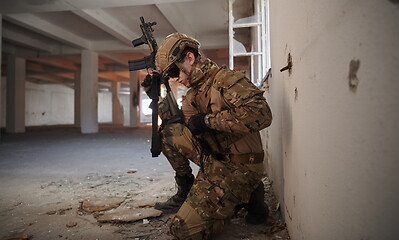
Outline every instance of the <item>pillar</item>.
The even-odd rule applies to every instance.
[[[80,104],[81,88],[81,80],[80,82],[81,76],[81,71],[77,71],[76,73],[75,71],[74,88],[74,126],[77,127],[81,127],[81,114],[80,110],[81,108]]]
[[[120,91],[120,82],[119,82],[113,81],[115,82],[112,82],[111,90],[112,94],[112,123],[118,125],[123,125],[123,107],[120,101],[120,95],[119,97]]]
[[[25,89],[26,67],[26,60],[22,58],[17,57],[14,55],[8,55],[7,58],[7,98],[6,127],[6,131],[12,133],[21,133],[25,132]]]
[[[1,69],[2,63],[2,30],[2,16],[0,13],[0,141],[1,139],[1,123],[3,118],[2,115],[2,82],[2,73]]]
[[[139,79],[138,79],[140,75],[137,71],[132,72],[131,70],[130,75],[130,99],[129,103],[130,107],[130,127],[137,127],[139,123],[139,106],[140,98],[139,83]]]
[[[87,50],[83,50],[81,58],[81,76],[80,83],[81,89],[80,99],[81,131],[83,133],[94,133],[98,132],[98,54],[94,52]]]

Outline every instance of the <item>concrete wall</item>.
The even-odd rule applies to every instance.
[[[99,92],[98,95],[98,119],[99,123],[112,123],[112,93],[110,92]]]
[[[74,90],[65,86],[54,84],[37,84],[29,82],[26,82],[25,88],[25,126],[55,125],[66,124],[73,124],[74,112]],[[1,102],[2,117],[0,126],[5,128],[6,124],[6,78],[3,78],[3,83],[1,87],[2,95],[3,100]]]
[[[110,92],[99,92],[98,97],[98,119],[99,123],[112,123],[112,93]],[[120,101],[123,108],[123,125],[125,126],[129,126],[129,95],[125,94],[120,94]]]
[[[274,114],[274,121],[269,131],[262,132],[265,138],[268,133],[268,171],[281,202],[281,207],[292,239],[320,240],[337,239],[396,239],[399,235],[398,221],[399,211],[399,134],[399,3],[393,0],[314,0],[298,1],[280,0],[270,2],[271,53],[272,77],[270,81],[270,94],[266,94]],[[291,74],[287,71],[281,73],[279,69],[286,65],[289,52],[292,56],[293,66]]]
[[[0,76],[1,77],[0,90],[1,91],[0,94],[1,99],[0,100],[0,126],[1,128],[5,127],[6,123],[6,77],[4,77]]]
[[[129,126],[130,124],[130,95],[128,94],[120,94],[120,100],[123,107],[123,121],[124,119],[123,125],[125,126]]]
[[[74,90],[63,85],[51,84],[35,84],[30,82],[26,82],[25,101],[26,101],[25,114],[25,126],[57,125],[73,124],[74,120]],[[98,95],[98,119],[99,123],[112,123],[112,96],[111,92],[100,92]],[[5,127],[6,123],[6,78],[3,78],[1,90],[2,91],[1,112],[0,127]],[[125,121],[124,125],[127,126],[129,120],[128,105],[129,97],[126,95],[121,95],[121,100],[124,110],[124,117]]]
[[[74,90],[70,88],[54,84],[35,84],[30,82],[26,82],[25,100],[26,98],[25,107],[25,125],[28,126],[52,125],[63,124],[73,124],[74,118]]]

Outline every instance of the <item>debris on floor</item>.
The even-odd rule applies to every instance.
[[[28,240],[32,239],[33,236],[32,235],[24,234],[15,234],[2,238],[2,240]]]
[[[87,199],[82,201],[81,204],[80,209],[88,213],[96,213],[116,208],[122,204],[126,199],[124,198],[116,197],[112,197],[114,198],[94,199]]]
[[[72,222],[68,222],[66,225],[67,228],[71,228],[77,226],[77,222],[71,221]]]
[[[40,159],[42,165],[53,166],[38,178],[37,172],[30,168],[22,169],[28,173],[15,178],[16,172],[8,171],[8,169],[20,169],[20,165],[13,165],[19,161],[9,161],[10,165],[5,172],[0,187],[7,190],[7,194],[2,195],[0,201],[0,240],[52,239],[101,239],[124,240],[130,239],[147,240],[170,240],[174,239],[169,233],[169,226],[174,215],[162,214],[154,209],[155,202],[165,201],[177,191],[174,181],[174,174],[167,162],[166,158],[152,159],[148,156],[149,144],[138,149],[141,139],[150,135],[150,131],[141,133],[134,129],[138,142],[131,142],[132,133],[127,132],[121,141],[110,142],[109,137],[114,135],[110,134],[81,137],[73,135],[69,136],[62,135],[62,141],[42,141],[43,135],[39,134],[26,143],[16,142],[14,147],[7,146],[9,159],[18,151],[17,144],[23,145],[23,158],[28,164],[33,159]],[[270,210],[270,216],[267,223],[253,226],[245,223],[245,210],[232,219],[220,235],[214,237],[214,240],[290,240],[289,235],[282,219],[279,204],[273,193],[273,183],[266,176],[263,180],[265,187],[265,198]],[[96,153],[81,166],[82,153],[75,150],[79,147],[80,151],[91,150],[87,154]],[[121,145],[125,146],[127,141],[132,151],[121,151],[119,155],[108,149],[118,149]],[[43,145],[47,145],[54,151],[41,151]],[[52,173],[50,169],[60,169],[65,172]],[[25,151],[28,145],[31,151]],[[76,145],[65,144],[65,141]]]
[[[51,210],[46,212],[47,215],[56,215],[54,214],[61,215],[65,215],[66,211],[72,210],[72,208],[68,207],[70,208],[64,208],[56,210]]]
[[[147,219],[151,217],[158,217],[162,215],[162,211],[157,210],[153,208],[141,208],[133,209],[125,207],[119,207],[119,208],[108,211],[101,215],[97,217],[98,222],[103,223],[123,223],[134,222],[143,219]]]

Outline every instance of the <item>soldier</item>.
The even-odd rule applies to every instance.
[[[170,232],[178,239],[209,239],[211,235],[220,231],[227,220],[231,218],[240,207],[244,207],[247,211],[245,218],[246,222],[252,224],[265,223],[268,215],[268,208],[264,201],[264,186],[261,180],[264,156],[259,131],[269,126],[272,120],[272,114],[262,92],[246,78],[244,74],[230,70],[225,67],[219,67],[209,59],[202,60],[199,51],[200,43],[193,38],[180,33],[174,33],[165,38],[158,50],[156,57],[156,65],[161,73],[166,73],[174,80],[188,87],[187,93],[182,104],[182,109],[185,119],[185,123],[167,123],[166,104],[160,105],[160,114],[164,123],[162,132],[163,152],[176,172],[175,180],[178,186],[178,193],[165,202],[156,204],[155,208],[168,212],[178,211],[171,223]],[[189,159],[201,167],[195,180],[189,165]]]

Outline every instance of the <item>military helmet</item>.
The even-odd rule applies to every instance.
[[[180,58],[182,53],[186,47],[190,47],[195,49],[199,49],[200,43],[195,39],[184,34],[180,33],[174,33],[167,36],[164,40],[161,45],[158,49],[155,59],[155,63],[161,72],[162,73],[166,72],[170,67],[174,63]]]

